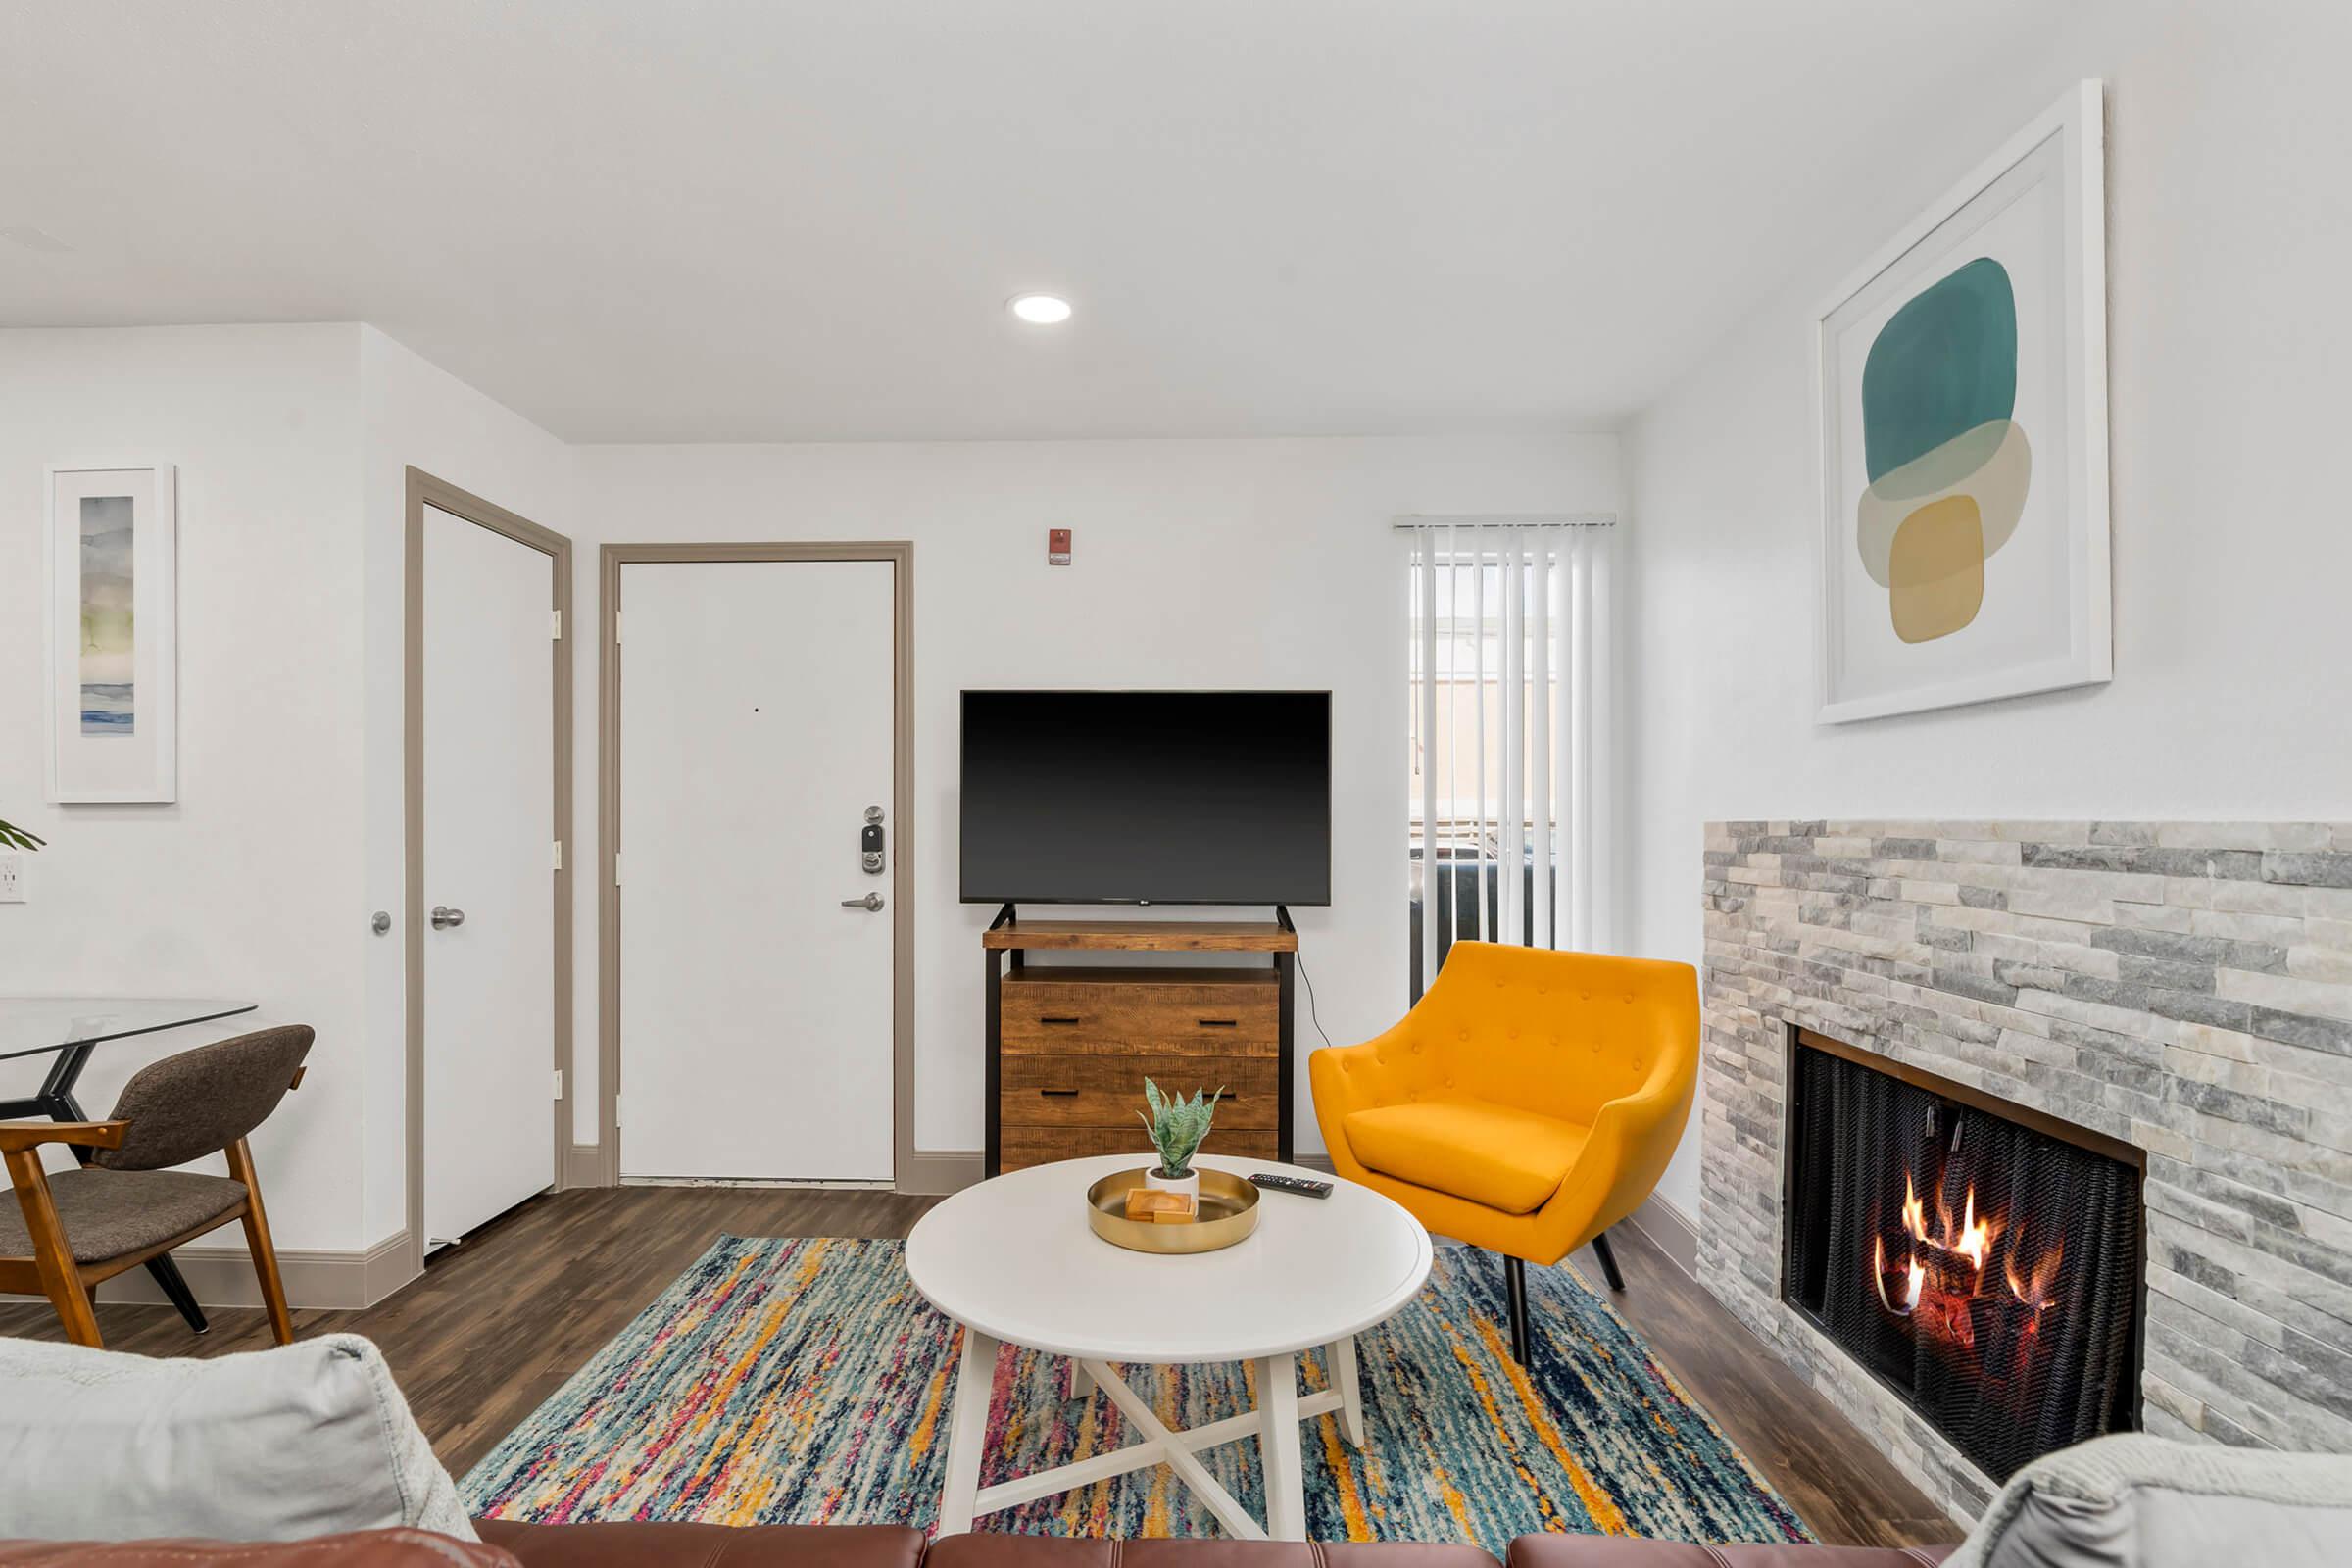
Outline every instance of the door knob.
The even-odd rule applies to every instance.
[[[429,923],[434,929],[439,930],[463,925],[465,918],[464,910],[444,906],[435,906],[429,913]]]
[[[884,899],[877,893],[870,893],[860,898],[841,901],[842,906],[859,908],[872,912],[881,910],[884,906]]]

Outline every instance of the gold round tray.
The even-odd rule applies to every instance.
[[[1218,1170],[1200,1169],[1200,1218],[1186,1224],[1129,1220],[1124,1212],[1127,1192],[1145,1185],[1145,1168],[1116,1172],[1092,1184],[1086,1193],[1090,1225],[1097,1235],[1116,1246],[1144,1252],[1178,1254],[1206,1252],[1233,1246],[1252,1234],[1258,1219],[1259,1190],[1242,1178]]]

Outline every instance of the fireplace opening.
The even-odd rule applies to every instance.
[[[1791,1031],[1782,1294],[1845,1352],[1881,1380],[1997,1483],[2035,1457],[2097,1435],[2139,1426],[2144,1156],[2133,1147],[1809,1031]]]

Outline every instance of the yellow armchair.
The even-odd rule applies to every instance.
[[[1362,1045],[1314,1051],[1308,1064],[1317,1119],[1336,1171],[1396,1200],[1432,1230],[1505,1256],[1514,1355],[1528,1360],[1524,1262],[1550,1265],[1592,1241],[1612,1290],[1625,1288],[1604,1233],[1646,1200],[1671,1157],[1689,1117],[1696,1080],[1700,1019],[1695,971],[1689,964],[1461,941],[1453,944],[1436,981],[1398,1025]]]

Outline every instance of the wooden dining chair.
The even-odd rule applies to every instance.
[[[91,1302],[91,1287],[233,1221],[241,1219],[275,1341],[292,1343],[292,1327],[247,1137],[299,1082],[315,1031],[293,1025],[261,1030],[174,1054],[139,1069],[125,1085],[109,1119],[95,1122],[0,1122],[0,1149],[17,1203],[0,1206],[0,1292],[45,1294],[74,1343],[96,1348],[102,1344]],[[82,1165],[54,1173],[44,1170],[39,1149],[48,1144],[72,1146]],[[228,1177],[169,1168],[216,1153],[226,1154]]]

